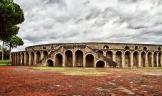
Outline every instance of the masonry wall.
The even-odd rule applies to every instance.
[[[129,67],[161,67],[162,65],[162,53],[161,49],[162,47],[161,45],[141,44],[134,44],[114,43],[65,43],[55,44],[41,45],[28,47],[27,46],[26,51],[18,52],[14,52],[11,54],[12,58],[12,64],[18,66],[49,66],[70,67],[122,67],[120,68]]]

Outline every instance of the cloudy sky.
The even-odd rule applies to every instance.
[[[151,43],[162,44],[162,0],[14,0],[23,8],[25,16],[25,22],[18,26],[22,27],[21,28],[18,35],[22,37],[25,43],[23,47],[19,47],[15,50],[24,50],[24,47],[32,45],[51,43],[60,42],[96,42],[94,41],[103,42],[120,42],[147,43]]]

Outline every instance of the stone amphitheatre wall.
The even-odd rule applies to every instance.
[[[25,48],[25,51],[17,52],[13,52],[11,55],[12,64],[14,65],[21,66],[39,66],[68,67],[123,67],[121,68],[128,67],[162,67],[162,50],[161,52],[162,45],[142,44],[137,44],[117,43],[59,43],[55,44],[51,44],[41,45],[32,46]]]

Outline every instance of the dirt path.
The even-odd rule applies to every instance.
[[[162,96],[162,76],[160,75],[155,75],[139,74],[141,73],[135,71],[129,72],[125,72],[122,70],[115,69],[113,70],[103,69],[104,72],[107,72],[112,73],[104,76],[79,76],[65,75],[61,73],[53,71],[49,71],[35,70],[29,67],[0,67],[0,96]]]

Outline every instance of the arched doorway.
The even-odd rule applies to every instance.
[[[112,64],[112,57],[113,53],[111,51],[107,51],[106,55],[107,59],[106,62],[110,67]]]
[[[96,67],[103,68],[105,67],[105,62],[103,61],[99,61],[96,63]]]
[[[47,51],[43,51],[43,57],[46,58],[48,57],[48,52]]]
[[[63,56],[60,54],[56,54],[55,57],[55,66],[60,67],[63,65]]]
[[[147,53],[143,52],[141,54],[141,63],[142,67],[146,67],[145,60],[146,62],[146,57],[145,59],[146,55],[146,54]]]
[[[65,52],[65,58],[66,56],[65,61],[65,65],[68,67],[72,67],[73,65],[73,56],[72,51],[69,50]]]
[[[75,54],[76,58],[75,56],[76,60],[75,58],[76,62],[76,64],[75,62],[77,68],[78,67],[83,67],[83,52],[79,50],[77,50]]]
[[[88,54],[87,56],[86,54],[86,67],[93,67],[94,65],[94,56],[92,54]]]
[[[49,67],[53,67],[54,65],[52,60],[48,60],[47,63],[48,68]]]
[[[41,58],[41,53],[38,51],[36,54],[37,59],[36,60],[37,65],[39,62],[40,64]]]
[[[148,66],[151,67],[152,67],[152,53],[150,51],[148,54]]]
[[[131,67],[130,60],[130,54],[132,54],[128,51],[126,51],[125,54],[125,66],[127,67]]]
[[[31,52],[31,60],[30,64],[33,65],[34,65],[34,60],[35,56],[34,58],[34,52]]]
[[[159,67],[161,67],[162,66],[161,63],[162,62],[161,59],[161,53],[159,53],[158,58],[159,56],[158,61]]]
[[[122,65],[122,52],[121,51],[117,51],[116,54],[116,62],[118,67],[121,67]]]
[[[29,64],[29,55],[27,51],[26,54],[26,64],[24,64],[28,66]]]
[[[100,50],[98,51],[97,52],[99,58],[103,56],[103,51]]]
[[[138,61],[139,63],[138,57],[139,55],[137,51],[136,50],[133,54],[133,62],[134,60],[133,65],[134,67],[138,67],[139,66]]]
[[[154,56],[154,67],[157,67],[157,53],[155,51]]]

